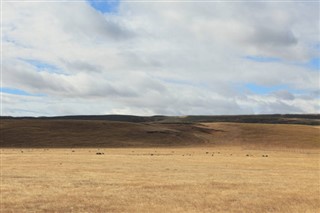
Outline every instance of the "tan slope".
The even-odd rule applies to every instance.
[[[207,138],[210,144],[217,145],[238,145],[250,148],[254,148],[265,147],[270,148],[274,147],[293,148],[320,148],[320,130],[319,126],[296,125],[280,124],[261,124],[227,123],[205,123],[204,125],[209,128],[217,130],[211,136]]]

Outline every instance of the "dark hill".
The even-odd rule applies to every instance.
[[[144,116],[122,115],[78,115],[68,116],[46,117],[1,117],[1,119],[12,119],[16,120],[23,119],[51,120],[86,120],[117,121],[124,122],[141,123],[146,122],[169,123],[188,123],[211,122],[220,122],[253,123],[283,124],[292,124],[315,125],[320,125],[320,114],[268,114],[266,115],[223,115],[213,116],[209,115],[171,116]]]
[[[148,123],[116,122],[112,121],[90,120],[75,120],[67,119],[63,120],[51,119],[6,119],[1,121],[1,126],[0,130],[1,136],[1,147],[53,147],[57,148],[61,147],[151,147],[174,146],[199,145],[206,141],[200,135],[209,135],[211,130],[191,124],[170,124]]]
[[[2,118],[0,128],[0,147],[5,148],[74,148],[97,147],[107,147],[111,148],[124,147],[175,147],[198,146],[239,146],[249,148],[298,148],[320,148],[320,126],[283,124],[240,123],[223,122],[201,123],[194,123],[195,118],[191,123],[173,123],[149,122],[124,122],[103,120],[67,119],[61,119],[54,118],[47,119],[43,118],[39,119],[11,119],[13,118],[6,119]],[[198,120],[203,119],[203,117],[196,117]]]

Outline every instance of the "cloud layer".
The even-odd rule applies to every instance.
[[[43,94],[26,96],[16,94],[2,93],[3,115],[29,115],[108,114],[113,113],[146,115],[159,114],[174,115],[197,114],[240,114],[263,113],[319,113],[319,69],[311,69],[304,64],[319,57],[319,3],[298,3],[294,2],[272,3],[220,3],[188,2],[163,3],[120,2],[115,10],[102,13],[87,2],[48,2],[4,2],[2,10],[3,14],[3,27],[2,48],[3,54],[2,87],[19,89],[31,94]],[[263,93],[258,91],[260,87],[265,88]],[[248,88],[248,84],[257,86]]]

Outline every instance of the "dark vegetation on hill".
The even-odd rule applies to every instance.
[[[127,122],[140,123],[145,122],[168,123],[188,123],[211,122],[220,122],[253,123],[285,124],[292,124],[315,125],[320,125],[320,114],[268,114],[266,115],[223,115],[213,116],[209,115],[183,116],[144,116],[122,115],[78,115],[68,116],[46,117],[1,117],[1,119],[26,119],[49,120],[93,120],[114,121]]]
[[[177,146],[196,145],[203,144],[206,140],[200,136],[210,134],[212,130],[199,126],[187,124],[169,124],[147,123],[116,122],[112,121],[72,120],[19,119],[18,120],[8,119],[10,120],[2,120],[0,129],[1,137],[0,139],[1,147],[87,147],[155,147]]]

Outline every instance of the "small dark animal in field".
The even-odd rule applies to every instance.
[[[102,152],[97,152],[96,155],[104,155],[104,153]]]
[[[250,154],[245,155],[248,157],[249,155]]]
[[[72,152],[75,152],[73,149]]]
[[[262,155],[262,157],[268,157],[268,155]]]
[[[150,155],[153,156],[153,154]]]
[[[206,152],[207,155],[209,152]]]

